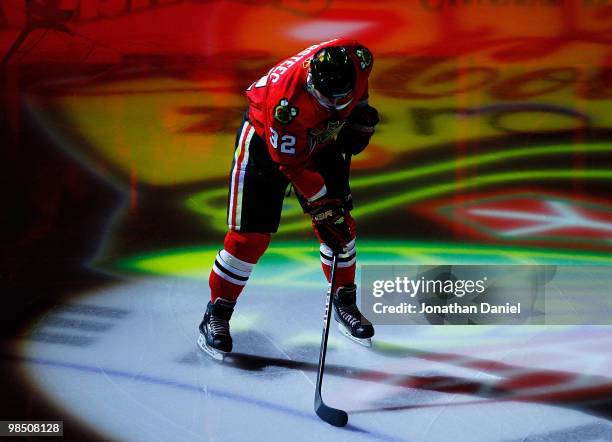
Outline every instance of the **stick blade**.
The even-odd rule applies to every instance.
[[[315,411],[318,416],[324,421],[334,426],[339,427],[343,427],[347,425],[348,421],[348,415],[345,411],[331,407],[324,404],[322,400],[315,400]]]

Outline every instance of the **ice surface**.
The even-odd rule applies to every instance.
[[[571,440],[611,440],[612,426],[606,420],[605,404],[612,388],[612,379],[608,379],[612,338],[607,327],[378,326],[372,349],[362,347],[341,336],[334,326],[331,330],[323,395],[326,402],[349,412],[349,425],[341,430],[319,421],[312,408],[324,300],[324,285],[319,291],[299,286],[254,284],[243,293],[231,324],[235,344],[233,356],[219,364],[198,351],[195,344],[198,324],[208,299],[206,282],[187,278],[132,279],[89,293],[49,312],[37,322],[21,349],[22,365],[34,384],[65,411],[65,420],[78,419],[113,439],[135,441],[225,441],[408,440],[412,441]]]

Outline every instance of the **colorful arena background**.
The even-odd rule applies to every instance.
[[[350,426],[341,431],[321,423],[311,409],[325,285],[320,269],[318,243],[294,196],[286,198],[280,230],[254,272],[232,324],[236,359],[221,366],[196,354],[197,325],[208,298],[207,278],[226,231],[226,191],[235,135],[246,104],[244,90],[280,60],[316,42],[339,36],[359,39],[376,57],[370,81],[370,103],[380,111],[381,121],[369,147],[353,160],[351,178],[358,230],[358,264],[533,264],[612,265],[612,0],[291,0],[0,0],[0,178],[5,195],[0,210],[0,300],[0,382],[2,419],[65,419],[66,440],[280,440],[279,431],[299,440],[587,440],[612,439],[609,326],[377,326],[373,349],[361,348],[331,332],[325,398],[350,412]],[[587,272],[573,283],[598,282],[584,304],[605,306],[605,281]]]
[[[367,262],[406,260],[417,262],[608,262],[612,236],[612,202],[609,195],[612,181],[612,112],[612,5],[605,1],[457,1],[441,0],[360,2],[354,1],[76,1],[7,1],[0,4],[1,41],[10,85],[8,120],[14,129],[20,124],[16,115],[22,96],[28,111],[49,139],[126,198],[98,234],[103,241],[96,258],[100,264],[132,270],[206,277],[209,262],[224,234],[226,186],[235,132],[245,105],[244,90],[278,60],[315,42],[341,35],[358,39],[371,48],[376,60],[370,84],[371,103],[381,111],[382,121],[370,147],[354,160],[352,179],[362,258]],[[272,245],[278,259],[302,259],[316,249],[307,221],[293,197],[287,198],[281,228]],[[53,211],[41,208],[42,218]]]

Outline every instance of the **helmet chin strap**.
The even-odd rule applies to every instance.
[[[339,99],[332,100],[322,95],[314,86],[311,80],[310,72],[307,77],[307,89],[311,95],[313,95],[322,106],[330,110],[341,110],[345,108],[353,101],[352,97],[345,103],[339,105],[335,102]]]

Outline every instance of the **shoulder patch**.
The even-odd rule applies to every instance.
[[[360,64],[360,69],[363,70],[367,69],[372,63],[373,58],[371,53],[367,48],[360,46],[358,46],[355,50],[355,54],[359,60]]]
[[[274,119],[278,121],[281,124],[289,124],[298,114],[300,110],[296,107],[290,106],[287,98],[282,98],[279,103],[275,107],[273,113]]]
[[[327,121],[323,126],[317,129],[312,129],[309,133],[311,141],[311,151],[316,144],[324,144],[328,142],[336,140],[341,130],[345,123],[344,121],[332,119]]]

